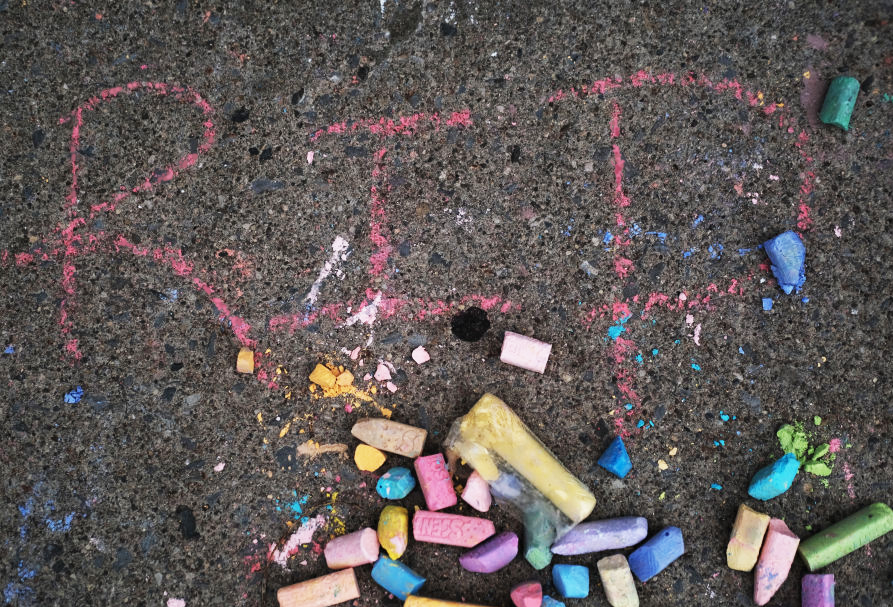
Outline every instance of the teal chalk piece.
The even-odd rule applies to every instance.
[[[624,478],[632,468],[632,464],[621,437],[617,436],[612,442],[607,449],[598,460],[598,464],[602,467],[620,478]],[[643,427],[645,422],[642,422]]]
[[[753,498],[765,501],[782,494],[790,488],[800,468],[800,463],[794,453],[788,453],[783,457],[758,471],[754,476],[749,486],[748,493]]]
[[[565,603],[562,602],[547,595],[544,595],[542,599],[541,607],[566,607]]]
[[[396,500],[405,498],[416,486],[416,481],[411,471],[404,467],[395,467],[386,472],[377,482],[376,489],[379,495],[385,499]]]
[[[839,76],[832,81],[826,94],[820,116],[821,121],[826,124],[837,126],[844,130],[848,130],[850,120],[861,85],[857,79],[847,76]]]
[[[558,564],[553,566],[552,573],[554,584],[564,598],[585,598],[588,596],[590,587],[589,580],[589,568],[585,566],[565,564]]]
[[[373,580],[389,592],[397,597],[403,602],[407,596],[416,594],[426,580],[401,562],[392,560],[385,556],[380,556],[373,567],[371,574]]]

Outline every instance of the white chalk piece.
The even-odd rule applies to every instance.
[[[544,373],[551,351],[552,345],[533,338],[518,334],[507,330],[504,336],[500,359],[502,362],[528,370],[540,373]]]

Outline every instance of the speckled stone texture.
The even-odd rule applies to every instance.
[[[381,506],[374,475],[354,469],[352,423],[387,408],[393,419],[429,430],[422,455],[438,453],[449,426],[487,390],[500,395],[598,500],[593,518],[644,516],[653,530],[678,525],[686,538],[687,554],[640,589],[642,606],[732,607],[749,603],[751,575],[725,568],[724,544],[753,472],[781,455],[774,432],[785,422],[805,421],[815,444],[841,440],[828,484],[804,471],[770,511],[803,538],[891,494],[890,360],[893,247],[889,203],[893,196],[893,37],[890,1],[740,3],[446,2],[149,2],[85,3],[0,1],[0,353],[0,377],[1,589],[11,605],[129,604],[274,605],[278,588],[329,573],[319,546],[330,536],[375,526]],[[535,573],[522,558],[489,577],[465,572],[457,564],[464,549],[412,542],[401,560],[427,579],[424,596],[506,607],[513,585],[532,576],[555,598],[548,568]],[[834,564],[838,604],[863,607],[890,601],[889,534]],[[808,278],[799,294],[781,297],[757,245],[788,229],[804,235]],[[844,73],[863,83],[848,131],[820,124],[818,116],[827,82]],[[502,334],[508,330],[553,344],[545,375],[499,363]],[[473,305],[485,310],[491,327],[477,342],[462,341],[451,333],[451,316]],[[621,481],[595,464],[600,453],[619,432],[637,466]],[[344,365],[358,394],[307,388],[316,363]],[[393,605],[363,566],[357,569],[361,607]],[[487,513],[498,529],[524,533],[518,520],[496,505]],[[243,344],[255,351],[255,374],[236,373],[236,357]],[[799,602],[799,584],[788,581],[773,600],[786,605]],[[389,383],[362,379],[382,362],[393,366]],[[600,553],[555,560],[594,567]],[[422,344],[432,359],[419,367],[410,353]],[[411,510],[424,502],[418,490],[399,503]],[[85,392],[77,404],[62,399],[79,384]],[[409,466],[412,461],[391,454],[387,466]],[[762,312],[761,297],[776,298],[772,313]],[[477,515],[462,501],[448,512]],[[797,558],[790,580],[805,573]]]

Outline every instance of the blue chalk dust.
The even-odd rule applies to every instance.
[[[632,464],[621,437],[617,436],[612,442],[599,459],[598,464],[602,467],[620,478],[624,478],[632,468]]]
[[[799,236],[795,232],[787,231],[764,243],[764,247],[770,259],[772,271],[777,280],[779,285],[786,294],[791,294],[795,289],[798,293],[805,282],[805,246]]]
[[[665,528],[633,552],[628,559],[631,570],[641,582],[645,582],[662,571],[685,552],[684,543],[681,531],[678,527],[670,526]]]
[[[581,565],[559,564],[553,566],[552,575],[554,584],[564,598],[586,598],[589,593],[589,568]]]
[[[794,453],[787,453],[785,456],[758,471],[754,476],[749,486],[748,493],[753,498],[765,501],[782,494],[790,488],[800,468],[800,463]]]
[[[408,595],[416,594],[426,580],[401,562],[392,560],[385,556],[380,556],[373,567],[371,574],[374,581],[402,601],[406,599]]]

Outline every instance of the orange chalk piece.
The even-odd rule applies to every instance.
[[[322,364],[317,364],[316,366],[309,376],[310,381],[325,388],[332,388],[336,383],[336,377],[332,371]]]
[[[254,352],[249,348],[242,347],[238,354],[236,368],[237,372],[241,373],[252,374],[254,371]]]
[[[354,569],[349,568],[336,572],[281,588],[277,591],[277,599],[280,607],[327,607],[356,599],[360,596]]]
[[[465,603],[444,600],[420,597],[411,595],[406,598],[404,603],[404,607],[485,607],[480,605]]]
[[[336,381],[337,385],[342,386],[348,386],[352,384],[354,380],[354,375],[348,370],[344,370],[336,377]]]
[[[351,431],[352,435],[365,443],[383,451],[414,458],[419,456],[423,448],[427,432],[423,429],[384,419],[370,418],[364,418],[355,423]]]
[[[358,468],[362,471],[375,471],[385,462],[386,458],[385,454],[373,447],[363,444],[357,446],[354,457],[354,460]]]
[[[738,511],[727,548],[727,561],[728,567],[735,570],[748,572],[752,570],[756,564],[763,541],[770,519],[768,515],[756,511],[741,503]]]

